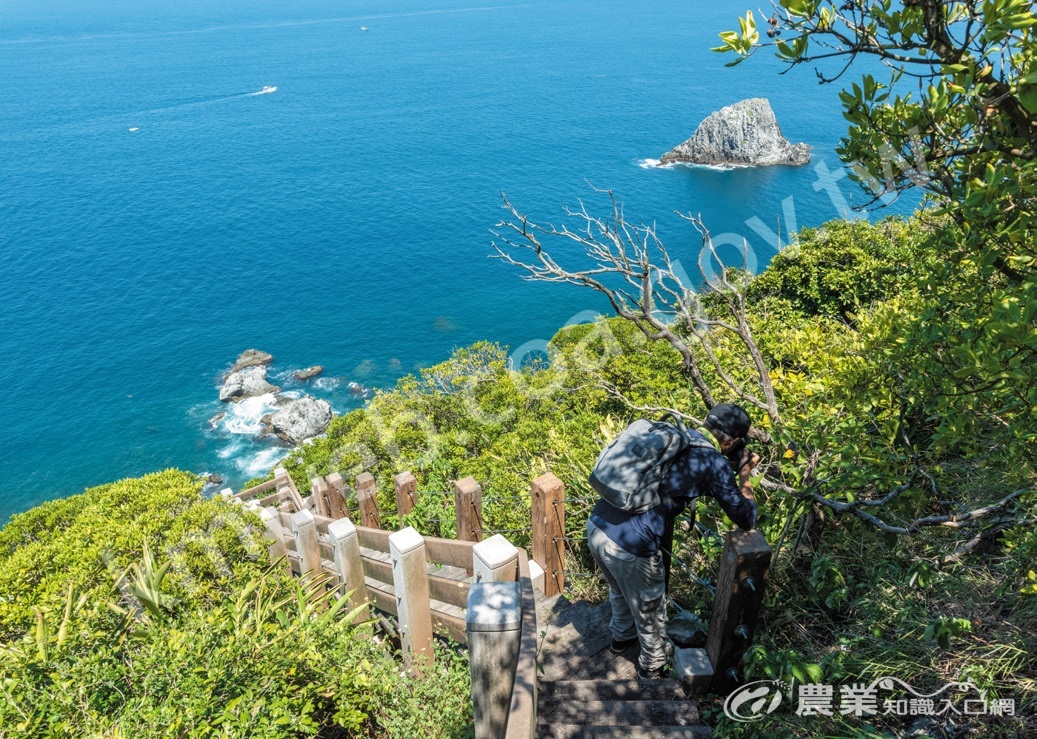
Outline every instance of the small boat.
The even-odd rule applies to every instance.
[[[360,30],[365,32],[368,31],[368,27],[364,26],[363,25],[360,29]]]
[[[140,128],[136,127],[131,127],[130,129],[129,127],[129,132],[138,132]]]
[[[265,94],[272,93],[278,90],[276,86],[264,86],[260,92],[260,94]]]

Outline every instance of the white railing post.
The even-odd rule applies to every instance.
[[[291,518],[292,528],[295,536],[296,550],[300,559],[300,574],[304,577],[316,577],[320,575],[322,568],[315,519],[312,513],[308,510],[303,510],[292,514]]]
[[[514,582],[517,576],[518,554],[518,549],[501,534],[496,534],[490,538],[476,544],[473,548],[473,569],[476,582]]]
[[[356,527],[349,518],[333,520],[328,526],[328,538],[333,550],[335,568],[339,578],[339,594],[343,595],[352,590],[351,608],[357,608],[368,601],[358,535]]]
[[[521,643],[522,609],[519,582],[478,582],[471,585],[468,593],[466,626],[468,641],[475,733],[476,739],[502,739],[506,731]]]
[[[412,526],[389,535],[390,553],[401,635],[401,645],[405,664],[415,673],[419,673],[434,663],[429,583],[427,571],[426,549],[424,539]]]
[[[273,507],[260,508],[259,515],[266,525],[268,541],[268,551],[272,561],[276,562],[279,558],[284,558],[286,567],[290,573],[290,564],[287,560],[287,551],[284,538],[285,534],[280,521],[280,515],[277,509]]]

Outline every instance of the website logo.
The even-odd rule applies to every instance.
[[[782,681],[768,680],[762,680],[746,684],[738,688],[729,694],[723,705],[723,712],[730,718],[739,722],[749,722],[757,720],[777,709],[782,702],[785,694],[791,691],[790,685]]]

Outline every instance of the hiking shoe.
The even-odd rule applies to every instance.
[[[613,638],[609,648],[612,653],[617,654],[622,654],[629,648],[639,645],[639,639],[635,636],[634,638],[623,640],[618,640]]]
[[[637,670],[637,677],[642,680],[657,680],[665,678],[666,668],[667,667],[663,666],[649,670],[646,670],[639,666]]]

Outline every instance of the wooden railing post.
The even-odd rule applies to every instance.
[[[325,516],[329,516],[325,500],[323,487],[324,483],[323,479],[319,477],[313,477],[311,480],[311,492],[310,497],[313,502],[312,507],[314,512],[318,515]]]
[[[729,693],[742,678],[739,672],[744,653],[752,642],[762,605],[772,551],[762,534],[756,530],[740,531],[727,532],[717,582],[715,599],[706,648],[706,652],[714,673],[711,689],[715,693]]]
[[[497,534],[473,546],[473,568],[476,582],[515,582],[517,575],[518,549],[501,534]]]
[[[478,482],[472,477],[466,477],[454,482],[455,496],[455,509],[457,536],[457,540],[478,542],[482,540],[482,489]]]
[[[345,495],[345,487],[344,482],[340,474],[336,472],[328,475],[325,478],[329,487],[327,494],[332,512],[332,517],[337,519],[348,517],[349,513]]]
[[[478,582],[471,585],[468,593],[466,621],[471,679],[475,735],[476,739],[502,739],[505,735],[512,698],[522,634],[522,600],[519,582]]]
[[[284,467],[278,466],[275,471],[276,490],[286,496],[286,499],[291,501],[296,511],[301,511],[306,507],[293,481]]]
[[[535,479],[532,483],[532,537],[533,559],[545,570],[544,587],[544,594],[549,597],[564,591],[564,538],[565,533],[564,484],[550,472]]]
[[[356,483],[358,506],[360,510],[362,525],[369,528],[381,528],[380,516],[377,505],[376,488],[375,480],[370,473],[364,472],[356,477]]]
[[[285,543],[285,533],[280,521],[280,515],[277,509],[273,507],[260,508],[259,515],[266,525],[268,537],[268,551],[272,561],[276,562],[279,558],[285,558],[285,565],[290,574],[290,564],[287,560],[287,551]]]
[[[358,535],[355,525],[347,517],[335,520],[328,524],[328,539],[332,547],[335,566],[339,579],[339,594],[343,595],[347,592],[352,592],[350,603],[352,608],[357,608],[368,601]],[[364,619],[366,615],[360,615],[360,620]]]
[[[303,510],[292,514],[291,523],[295,539],[296,549],[300,559],[300,574],[305,578],[312,578],[321,575],[321,558],[314,515],[308,510]]]
[[[393,580],[396,597],[404,663],[414,673],[420,673],[433,665],[432,626],[425,540],[412,526],[389,535],[389,541]]]
[[[404,517],[413,510],[416,500],[417,482],[413,474],[409,471],[405,471],[394,476],[394,483],[399,521],[401,528],[404,524]]]

